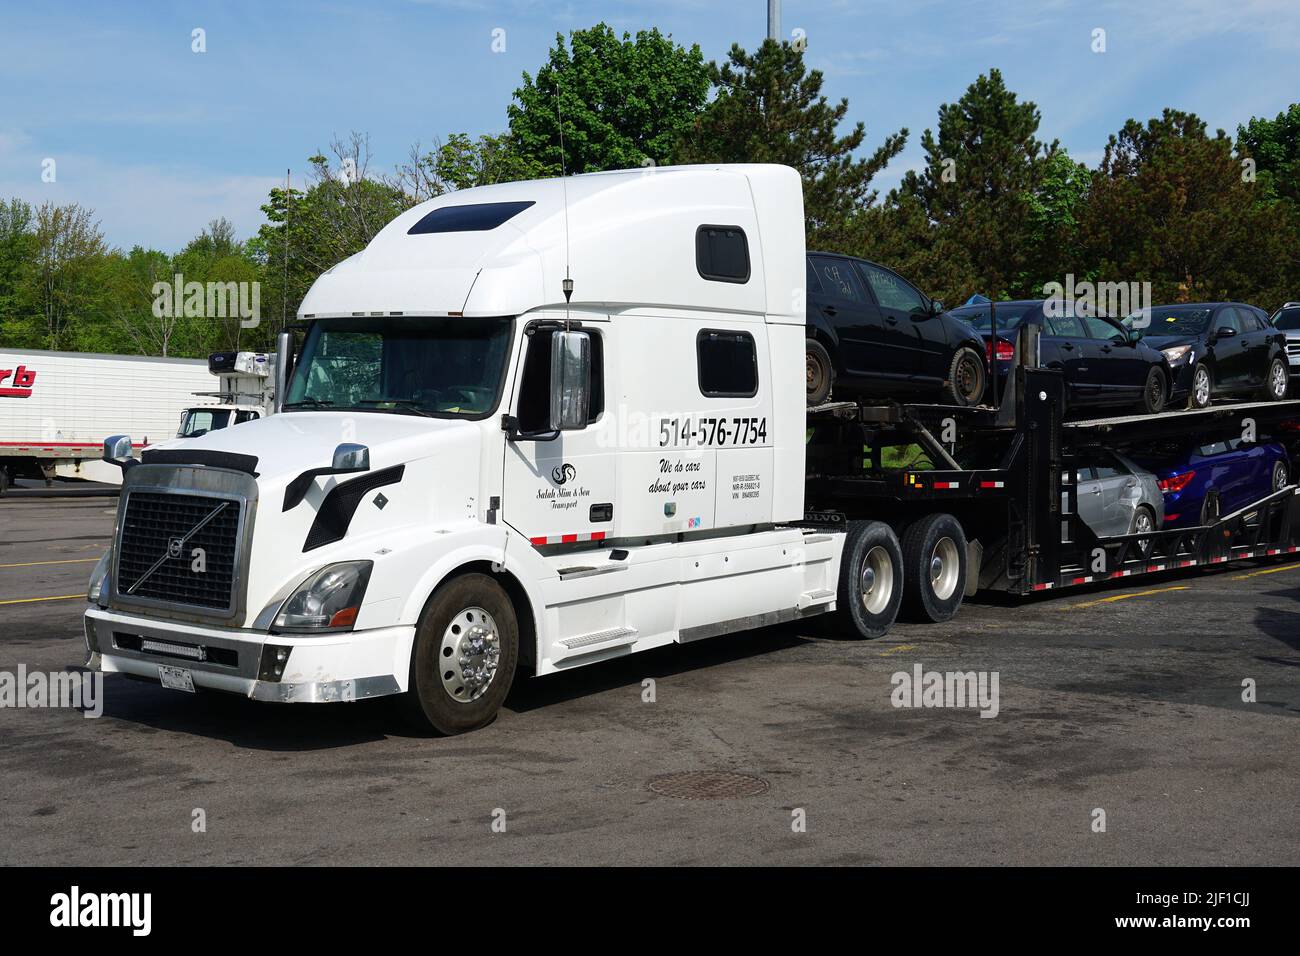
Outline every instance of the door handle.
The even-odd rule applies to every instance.
[[[1113,351],[1111,346],[1103,346],[1101,349],[1102,352],[1109,353]]]
[[[822,310],[827,316],[833,317],[839,312],[834,306],[826,305],[828,306],[823,306]]]
[[[1091,490],[1091,494],[1100,496],[1102,493],[1100,487],[1095,487]]]
[[[886,318],[886,322],[891,325],[896,325],[899,320],[895,317],[890,316]]]
[[[1068,342],[1067,343],[1063,343],[1059,346],[1064,350],[1069,351],[1074,351],[1074,346]]]

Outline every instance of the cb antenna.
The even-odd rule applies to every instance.
[[[567,200],[567,175],[565,161],[562,114],[560,108],[560,87],[557,79],[555,101],[559,132],[562,191],[564,214],[565,252],[565,275],[562,286],[566,304],[566,332],[570,321],[570,302],[574,286],[573,280],[570,276],[570,256],[569,223]]]

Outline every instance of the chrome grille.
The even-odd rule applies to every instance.
[[[1300,355],[1300,341],[1291,341],[1289,340],[1286,347],[1289,354],[1294,355]]]
[[[116,591],[124,597],[224,611],[234,607],[242,502],[234,498],[133,489],[127,496],[117,551]],[[203,571],[194,570],[194,549],[203,549]]]

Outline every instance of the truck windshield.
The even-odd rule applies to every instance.
[[[212,409],[196,408],[188,410],[183,416],[180,429],[177,437],[198,437],[210,431],[226,428],[229,423],[230,411],[226,409]]]
[[[491,413],[498,403],[511,340],[512,318],[358,317],[315,321],[310,328],[294,372],[284,408],[296,410],[359,410],[458,418],[481,418]]]

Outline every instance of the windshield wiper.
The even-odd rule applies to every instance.
[[[369,406],[388,405],[394,406],[394,410],[426,417],[437,417],[430,412],[426,410],[417,402],[411,399],[364,399],[358,401],[357,405],[361,407]]]
[[[310,397],[304,397],[303,399],[293,402],[286,402],[283,406],[284,408],[303,407],[326,407],[335,405],[333,401]]]

